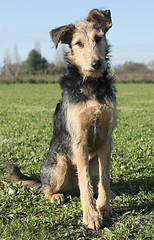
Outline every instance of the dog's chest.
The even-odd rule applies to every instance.
[[[114,103],[110,101],[106,101],[104,104],[100,104],[96,102],[93,102],[93,106],[86,110],[85,113],[85,117],[87,114],[87,118],[85,119],[85,123],[87,122],[86,127],[87,125],[87,141],[89,153],[93,154],[94,153],[97,151],[102,144],[102,143],[106,138],[108,135],[110,136],[114,127],[115,117],[116,119],[115,112],[115,107]]]
[[[90,100],[90,101],[80,104],[73,105],[69,112],[69,126],[71,134],[80,141],[83,139],[87,142],[89,152],[93,153],[94,152],[99,148],[103,141],[105,137],[109,134],[111,135],[113,129],[115,124],[116,124],[116,105],[114,102],[107,100],[102,104],[101,104],[94,100]]]

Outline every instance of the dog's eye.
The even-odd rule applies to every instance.
[[[97,44],[101,41],[101,37],[97,36],[95,36],[95,41]]]
[[[79,47],[83,47],[84,45],[80,42],[82,41],[79,41],[75,44],[79,46]]]

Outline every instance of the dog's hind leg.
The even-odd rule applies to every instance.
[[[53,162],[52,155],[51,153],[51,157],[49,154],[48,158],[42,168],[41,171],[42,190],[46,198],[48,198],[52,204],[56,199],[60,205],[62,203],[64,202],[64,193],[70,192],[72,188],[72,183],[70,180],[70,166],[69,160],[67,160],[64,156],[57,154],[56,153],[56,158]]]
[[[93,187],[94,193],[94,197],[97,198],[98,196],[98,190],[99,174],[99,169],[98,156],[96,156],[92,158],[89,163],[89,169],[90,177]],[[116,195],[110,188],[110,191],[109,198],[112,199],[116,197]],[[108,168],[108,174],[109,172],[110,168],[109,170]],[[109,175],[108,176],[109,178]]]

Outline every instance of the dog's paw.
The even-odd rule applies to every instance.
[[[109,218],[112,214],[112,209],[110,205],[110,203],[108,203],[102,206],[97,206],[97,209],[98,213],[102,219],[104,219]]]
[[[65,201],[64,195],[62,194],[56,193],[58,194],[53,194],[50,198],[50,202],[53,203],[57,200],[58,204],[63,204]]]
[[[87,227],[91,229],[96,230],[100,229],[102,225],[102,221],[99,215],[95,210],[93,210],[89,211],[83,212],[83,222]]]

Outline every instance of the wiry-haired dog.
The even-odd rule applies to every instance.
[[[22,174],[17,166],[13,164],[8,165],[10,176],[7,180],[13,180],[17,183],[21,182],[36,189],[40,187],[46,196],[52,204],[56,199],[60,203],[64,203],[64,193],[75,192],[80,191],[81,202],[83,209],[83,222],[90,228],[95,229],[99,229],[102,223],[102,219],[107,217],[111,214],[110,199],[114,194],[110,189],[109,173],[110,167],[110,159],[112,147],[112,132],[116,124],[116,101],[114,92],[113,79],[110,75],[108,59],[108,51],[109,47],[106,38],[106,33],[112,25],[110,11],[100,11],[94,8],[89,14],[86,20],[79,22],[75,25],[72,24],[55,29],[50,32],[51,37],[56,46],[60,43],[69,45],[69,51],[67,55],[68,62],[66,74],[61,79],[60,85],[63,91],[61,100],[58,104],[55,111],[53,133],[48,154],[41,170],[41,181],[26,176]],[[93,201],[93,188],[98,182],[98,195],[95,208]]]

